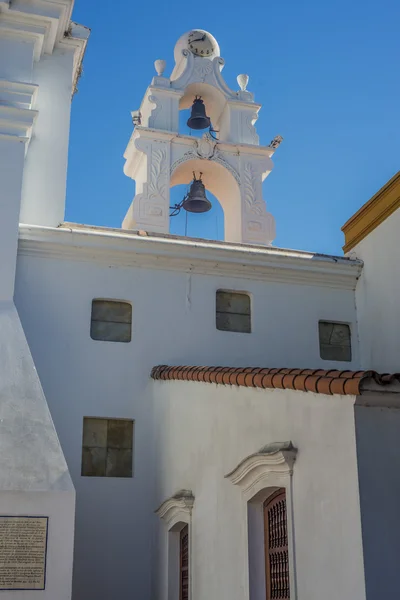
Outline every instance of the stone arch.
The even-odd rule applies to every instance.
[[[205,186],[218,200],[222,207],[224,214],[224,218],[225,240],[235,242],[241,242],[241,194],[239,182],[232,172],[228,168],[228,164],[222,164],[216,160],[208,160],[197,158],[190,158],[174,166],[171,174],[170,187],[180,184],[189,184],[193,178],[193,171],[197,173],[202,172],[203,174],[202,179]]]

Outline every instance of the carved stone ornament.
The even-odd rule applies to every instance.
[[[165,198],[167,189],[167,162],[166,158],[167,154],[166,148],[158,148],[152,151],[152,156],[149,175],[148,190],[148,195],[149,199],[154,199]]]
[[[169,524],[180,520],[184,522],[189,522],[195,499],[191,490],[180,490],[173,496],[163,502],[155,512],[158,516]]]
[[[185,90],[190,83],[200,82],[201,83],[206,82],[220,90],[226,98],[237,99],[237,93],[229,88],[221,75],[221,71],[225,63],[222,57],[218,56],[211,59],[204,57],[196,57],[187,49],[183,49],[182,54],[186,59],[186,65],[184,70],[180,76],[171,83],[173,89],[178,89]]]
[[[195,145],[186,152],[182,157],[178,159],[171,165],[170,172],[171,177],[177,167],[184,162],[195,159],[199,159],[210,160],[219,164],[229,171],[233,176],[238,184],[240,185],[240,177],[238,173],[225,159],[223,155],[219,150],[217,142],[213,140],[211,136],[207,133],[200,139],[195,141]]]
[[[157,120],[162,110],[162,103],[158,97],[154,95],[150,95],[149,94],[148,99],[151,104],[155,106],[155,107],[152,111],[149,120],[149,127],[156,128],[157,128]]]
[[[208,159],[212,158],[215,151],[216,146],[216,142],[214,141],[207,135],[197,141],[197,153],[200,158]]]
[[[158,76],[162,76],[165,70],[166,66],[166,61],[161,59],[159,59],[154,62],[154,66]]]
[[[249,77],[247,74],[239,74],[237,77],[237,81],[241,91],[246,91],[247,85],[248,85]]]
[[[225,477],[230,480],[233,484],[238,485],[242,488],[245,493],[256,486],[259,481],[266,479],[270,475],[281,476],[286,477],[292,474],[297,452],[291,441],[287,442],[278,442],[267,445],[262,448],[257,452],[247,457],[238,464],[235,469],[228,473]]]
[[[260,217],[266,213],[266,206],[261,194],[261,177],[254,168],[253,164],[249,162],[244,166],[243,187],[246,212]]]
[[[250,137],[251,143],[257,145],[259,144],[259,137],[257,133],[254,125],[259,115],[255,112],[251,112],[249,113],[245,114],[244,113],[242,117],[244,121],[244,125]]]
[[[147,181],[143,186],[143,192],[135,196],[133,207],[135,221],[143,226],[150,223],[154,226],[161,226],[167,220],[167,208],[169,192],[169,180],[167,154],[167,148],[166,144],[159,143],[149,148],[148,142],[138,140],[136,146],[148,154],[148,162]]]
[[[203,83],[207,76],[213,71],[213,63],[209,60],[205,59],[198,57],[200,58],[195,58],[193,73],[194,80],[198,79]]]

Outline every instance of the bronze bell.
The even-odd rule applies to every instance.
[[[196,96],[193,103],[190,117],[187,122],[188,127],[195,130],[200,130],[208,128],[211,126],[211,120],[206,114],[205,106],[203,100],[199,97]]]
[[[201,174],[198,180],[194,175],[194,179],[191,185],[189,192],[186,197],[183,201],[182,206],[187,212],[198,213],[204,213],[209,211],[212,207],[211,202],[207,199],[204,185],[201,179]]]

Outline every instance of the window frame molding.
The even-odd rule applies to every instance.
[[[263,506],[266,499],[279,488],[285,489],[286,497],[289,565],[290,593],[291,600],[296,600],[297,596],[296,579],[295,544],[293,509],[293,496],[292,483],[293,469],[297,454],[297,449],[290,442],[278,442],[266,445],[257,452],[246,457],[231,471],[224,476],[233,484],[239,486],[241,493],[241,513],[248,545],[244,567],[246,583],[244,600],[265,600],[265,560],[264,537],[264,511]],[[260,555],[260,546],[264,549]]]
[[[188,592],[188,599],[191,600],[192,596],[192,515],[195,498],[191,490],[182,489],[172,496],[164,501],[155,512],[165,524],[163,539],[163,543],[166,547],[167,567],[167,600],[179,600],[180,596],[180,533],[185,526],[188,526],[189,546],[189,563]]]

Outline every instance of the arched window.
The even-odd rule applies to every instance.
[[[265,562],[266,600],[285,599],[290,599],[289,564],[288,533],[287,528],[286,494],[285,489],[280,488],[266,499],[263,506],[264,512],[264,528]]]
[[[165,542],[164,549],[166,577],[167,585],[162,585],[159,597],[168,600],[190,600],[191,594],[190,574],[191,570],[191,532],[192,512],[194,501],[194,496],[190,490],[181,490],[173,496],[163,502],[156,512],[166,525],[165,532]]]
[[[180,532],[180,592],[179,596],[180,600],[189,600],[189,529],[187,524]]]
[[[244,600],[285,600],[296,597],[293,508],[292,477],[297,451],[291,441],[268,444],[255,453],[242,460],[235,469],[225,476],[234,484],[241,487],[243,502],[243,521],[247,521],[248,543],[248,571],[249,593]]]

